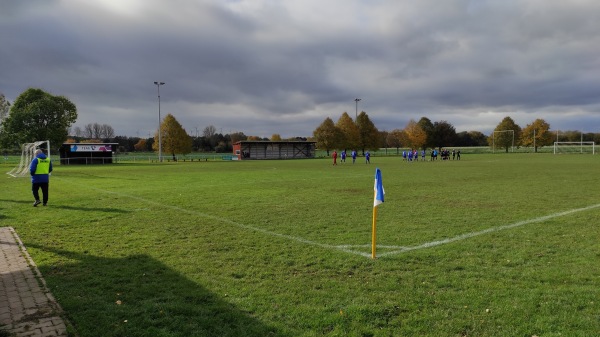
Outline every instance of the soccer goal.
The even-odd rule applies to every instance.
[[[595,154],[595,142],[591,141],[582,141],[578,142],[554,142],[554,154]]]
[[[29,175],[29,166],[31,162],[35,156],[35,152],[37,149],[41,149],[45,150],[47,156],[50,157],[50,146],[49,141],[39,141],[32,143],[28,143],[22,144],[22,152],[20,161],[17,167],[14,168],[6,174],[15,177],[23,177]]]

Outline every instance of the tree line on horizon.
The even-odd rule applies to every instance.
[[[314,130],[311,137],[295,137],[284,139],[278,134],[274,134],[269,138],[245,135],[242,131],[229,134],[217,133],[213,124],[204,128],[202,136],[190,136],[172,114],[168,114],[161,122],[160,128],[163,153],[172,155],[196,152],[210,152],[227,153],[232,151],[234,143],[245,140],[256,141],[315,141],[317,148],[328,152],[335,149],[364,151],[385,148],[396,148],[398,154],[400,148],[421,149],[451,147],[488,146],[508,150],[512,147],[532,147],[536,153],[540,147],[552,145],[554,141],[589,141],[600,142],[600,133],[582,133],[578,131],[551,130],[550,126],[544,119],[537,119],[522,128],[510,117],[505,117],[489,136],[477,131],[465,131],[457,133],[453,125],[445,120],[433,122],[428,117],[423,117],[418,121],[411,120],[402,128],[396,128],[391,131],[379,131],[366,112],[362,111],[354,120],[344,111],[336,123],[329,116]],[[139,152],[158,151],[158,129],[153,137],[143,138],[138,137],[116,136],[113,127],[107,124],[90,123],[82,127],[73,126],[77,118],[77,107],[64,96],[54,96],[40,89],[30,88],[20,94],[12,105],[0,92],[0,145],[4,151],[19,152],[21,144],[41,140],[49,140],[52,146],[58,147],[65,142],[109,142],[119,144],[119,152]]]

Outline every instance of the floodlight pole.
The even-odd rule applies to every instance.
[[[358,102],[362,100],[359,98],[355,98],[354,100],[356,104],[355,115],[355,123],[357,119],[357,118]]]
[[[158,141],[159,143],[158,148],[159,152],[158,156],[159,162],[162,162],[162,153],[161,132],[161,115],[160,94],[160,86],[165,84],[165,82],[155,81],[154,84],[157,85],[158,97]]]

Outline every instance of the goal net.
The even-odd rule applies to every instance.
[[[578,142],[554,142],[554,154],[595,154],[595,142],[591,141],[582,141]]]
[[[19,164],[14,168],[10,171],[6,173],[14,177],[23,177],[29,175],[29,167],[31,162],[35,156],[35,151],[38,149],[43,149],[48,157],[50,157],[50,152],[49,141],[39,141],[32,143],[26,143],[22,145],[22,149],[21,158]]]

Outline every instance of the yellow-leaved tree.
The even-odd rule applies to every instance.
[[[427,134],[418,123],[411,119],[408,123],[404,130],[408,140],[408,144],[411,148],[416,149],[422,148],[426,145],[427,141]]]
[[[181,125],[172,114],[168,114],[163,120],[160,125],[162,149],[164,153],[170,153],[174,161],[176,161],[176,154],[186,154],[191,152],[193,141],[192,139]],[[159,144],[155,141],[152,146],[155,151],[158,151]],[[155,139],[158,139],[158,131],[155,135]]]
[[[526,147],[534,146],[534,152],[537,152],[537,149],[546,146],[553,144],[553,135],[550,131],[550,126],[545,120],[541,119],[536,119],[532,123],[527,125],[521,132],[521,144]]]
[[[354,150],[358,149],[359,145],[360,136],[360,132],[357,125],[347,113],[348,112],[344,112],[340,117],[337,122],[335,126],[341,131],[342,136],[339,145],[341,149],[348,150]]]

